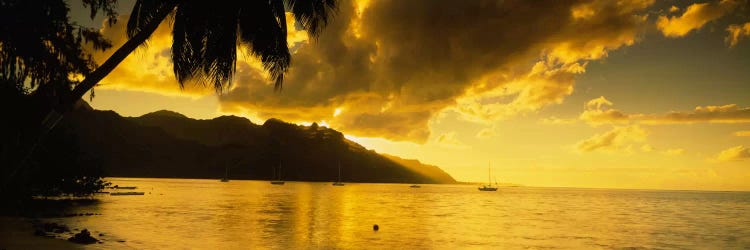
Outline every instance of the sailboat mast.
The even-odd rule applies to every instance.
[[[491,185],[491,164],[488,160],[488,184]]]

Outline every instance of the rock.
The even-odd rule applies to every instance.
[[[100,238],[101,237],[105,235],[103,233],[99,233]]]
[[[41,227],[40,229],[43,229],[44,232],[48,232],[61,233],[70,231],[68,227],[64,225],[55,223],[44,223]]]
[[[75,234],[74,236],[69,238],[68,240],[75,243],[84,244],[90,244],[98,242],[98,240],[90,235],[90,233],[87,229],[83,229],[80,233]]]
[[[374,223],[373,228],[374,231],[378,231],[379,229],[379,227],[376,223],[375,225]]]

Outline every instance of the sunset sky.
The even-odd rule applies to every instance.
[[[170,60],[171,35],[168,22],[163,23],[145,46],[130,56],[95,89],[94,109],[114,110],[124,116],[138,116],[161,109],[172,110],[194,118],[207,119],[223,115],[240,115],[260,124],[272,117],[300,124],[316,122],[343,132],[348,138],[374,150],[437,165],[460,181],[486,181],[489,162],[498,181],[532,186],[736,190],[750,190],[750,4],[747,0],[697,1],[601,0],[575,1],[505,1],[363,0],[340,2],[338,14],[317,40],[309,40],[306,33],[295,28],[293,19],[288,16],[288,41],[294,57],[282,91],[277,93],[257,60],[249,56],[238,56],[237,71],[231,88],[220,94],[197,83],[181,90],[175,81]],[[120,0],[120,20],[113,26],[104,25],[101,17],[92,21],[77,1],[71,1],[73,19],[82,24],[99,27],[117,48],[126,40],[124,28],[134,1]],[[101,64],[113,50],[94,54]]]

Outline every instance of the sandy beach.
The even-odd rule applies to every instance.
[[[33,227],[30,219],[16,217],[0,216],[0,249],[5,249],[9,250],[18,249],[80,249],[84,247],[63,239],[39,236],[35,236]]]

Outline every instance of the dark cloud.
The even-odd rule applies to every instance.
[[[428,121],[441,111],[450,108],[479,119],[494,119],[498,116],[538,109],[550,103],[558,103],[573,91],[574,76],[585,71],[585,61],[604,58],[609,50],[634,43],[645,18],[638,13],[650,5],[650,1],[388,1],[371,1],[359,14],[357,3],[343,1],[335,20],[316,41],[301,44],[294,55],[292,67],[286,79],[285,88],[280,94],[272,94],[259,73],[241,70],[235,88],[220,98],[225,111],[244,108],[263,118],[274,117],[304,121],[326,121],[334,127],[355,135],[424,142],[430,135]],[[492,95],[511,95],[510,101],[481,102]],[[518,84],[503,93],[497,94],[497,89],[513,82]],[[333,116],[338,108],[341,114]]]
[[[445,110],[453,110],[466,119],[478,121],[492,121],[521,113],[535,111],[547,105],[560,103],[575,90],[575,76],[585,72],[587,61],[602,59],[610,51],[636,42],[645,25],[645,10],[653,1],[634,0],[502,1],[449,1],[415,0],[404,1],[377,0],[359,2],[341,1],[338,14],[317,40],[309,42],[304,31],[290,29],[289,39],[294,51],[292,66],[286,77],[283,91],[276,94],[257,60],[249,56],[239,57],[237,74],[232,89],[219,97],[222,112],[247,114],[262,119],[274,117],[295,122],[324,122],[349,134],[419,142],[425,142],[430,135],[429,121]],[[107,87],[131,89],[170,94],[208,95],[213,91],[200,89],[179,90],[172,74],[168,53],[171,37],[166,23],[155,32],[147,47],[130,56],[103,82]],[[124,40],[123,21],[114,26],[102,29],[118,47]],[[107,58],[105,53],[96,58]]]

